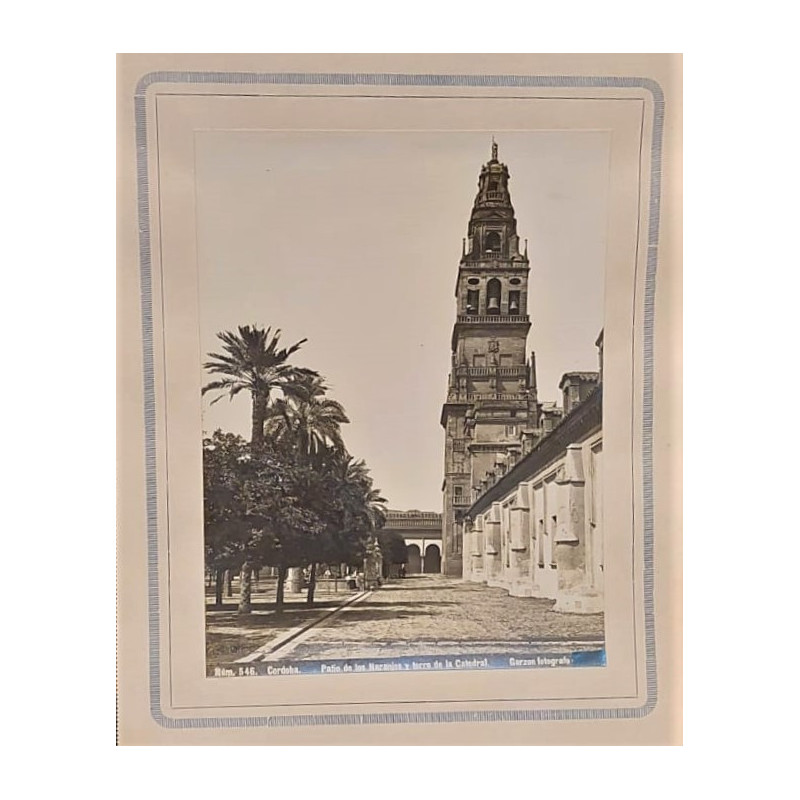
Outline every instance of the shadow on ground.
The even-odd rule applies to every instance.
[[[314,621],[339,606],[340,602],[330,601],[309,606],[302,602],[288,603],[281,614],[275,613],[275,603],[254,602],[251,614],[239,614],[237,603],[226,604],[221,608],[209,607],[206,613],[206,653],[209,670],[220,663],[228,663],[249,654],[267,642],[284,634],[291,629]]]
[[[285,607],[283,613],[277,615],[274,610],[274,604],[253,603],[253,614],[239,614],[236,604],[225,606],[221,609],[211,608],[207,610],[207,624],[216,628],[233,627],[240,629],[268,629],[293,627],[312,620],[328,611],[338,608],[341,603],[316,603],[313,607],[302,604]],[[406,601],[387,601],[377,605],[364,606],[354,605],[347,607],[345,611],[336,617],[337,626],[341,627],[366,621],[429,615],[437,608],[457,605],[451,601],[436,601],[430,600],[420,604],[410,604]]]
[[[398,583],[388,584],[382,587],[380,591],[389,591],[393,590],[410,591],[422,590],[427,591],[438,591],[453,588],[447,584],[425,584],[409,585],[402,583]]]

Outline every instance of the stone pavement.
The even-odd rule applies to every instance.
[[[604,633],[603,615],[573,615],[553,612],[553,600],[511,597],[502,589],[467,583],[437,575],[423,575],[397,580],[343,608],[271,652],[258,656],[259,660],[282,661],[394,657],[419,655],[476,654],[523,649],[527,652],[540,648],[549,652],[589,650],[602,644]]]

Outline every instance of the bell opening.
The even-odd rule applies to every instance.
[[[487,314],[492,315],[500,315],[500,303],[501,285],[499,280],[492,278],[487,285]]]

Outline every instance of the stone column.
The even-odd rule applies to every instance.
[[[533,588],[530,571],[531,554],[528,545],[530,539],[529,534],[529,521],[530,511],[527,495],[527,487],[523,485],[518,488],[515,504],[510,510],[510,534],[509,538],[510,558],[509,593],[514,596],[529,597],[533,595]]]
[[[556,531],[554,541],[558,574],[557,601],[554,610],[572,613],[596,613],[603,610],[602,598],[592,586],[586,559],[586,521],[584,496],[585,488],[582,447],[578,443],[567,446],[565,461],[556,478],[559,489],[559,500]]]
[[[473,536],[470,521],[465,519],[462,524],[462,551],[463,567],[462,578],[467,581],[472,581],[472,571],[473,567],[472,558],[472,542]]]
[[[371,539],[367,546],[367,551],[364,563],[364,589],[374,589],[381,585],[382,579],[383,557],[377,539]]]
[[[469,553],[470,560],[472,565],[471,573],[473,581],[479,582],[484,580],[484,519],[482,514],[475,519],[471,536],[471,547]]]
[[[501,535],[500,510],[499,505],[495,503],[484,519],[484,578],[489,586],[499,586],[502,582],[501,543],[500,539]]]
[[[292,567],[288,569],[287,581],[288,585],[288,590],[293,593],[298,593],[302,591],[302,569],[299,567]]]

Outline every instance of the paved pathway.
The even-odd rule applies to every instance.
[[[353,602],[282,645],[279,639],[248,660],[312,660],[458,654],[540,649],[550,652],[570,652],[595,648],[603,641],[603,615],[565,615],[553,611],[554,600],[510,597],[504,590],[453,580],[435,574],[398,580]]]

